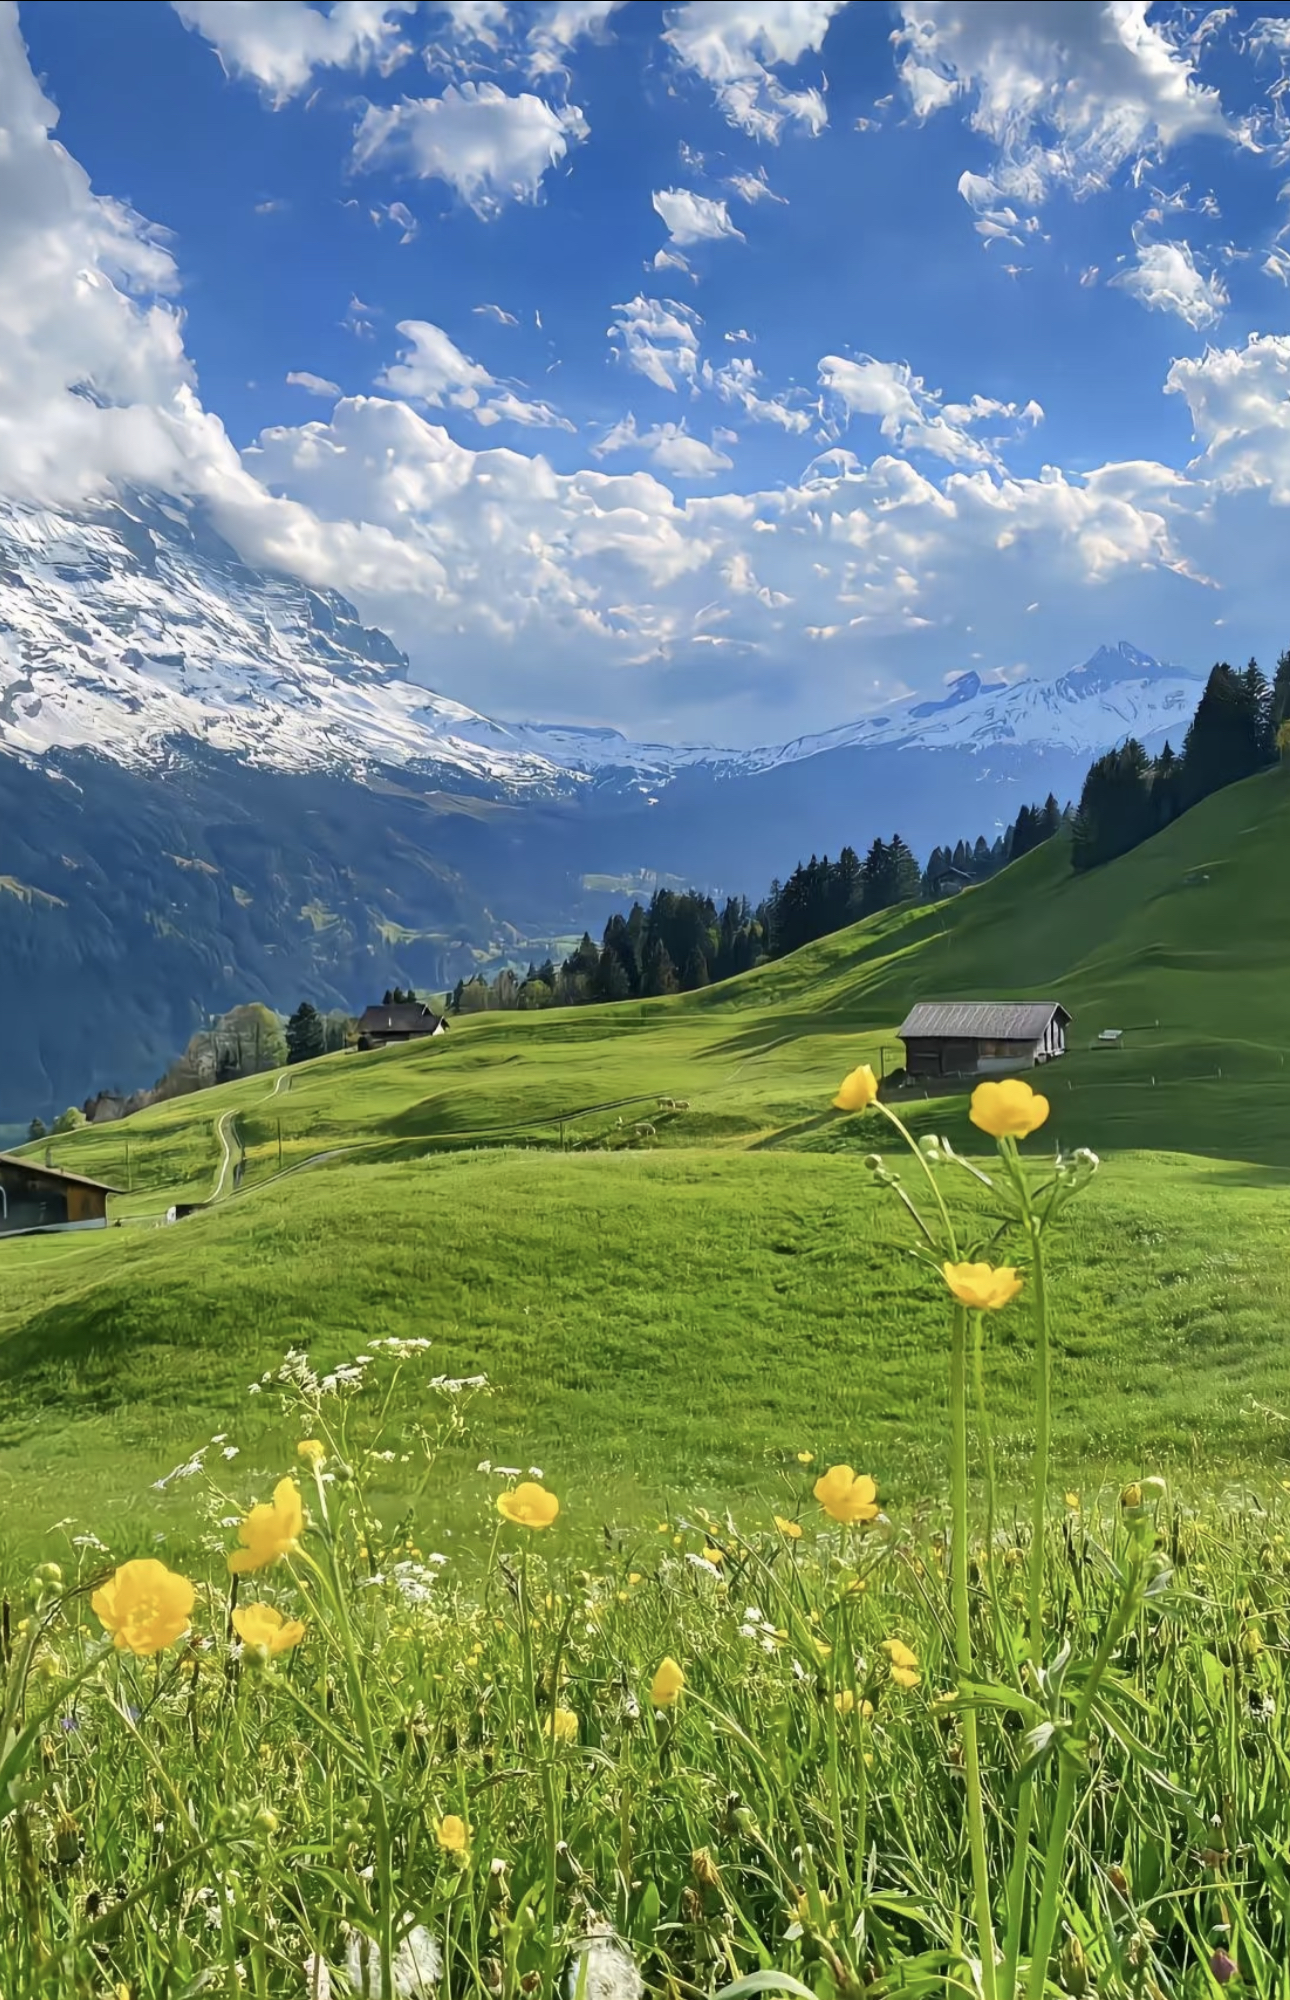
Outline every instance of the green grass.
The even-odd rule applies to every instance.
[[[151,1482],[214,1431],[248,1424],[247,1384],[294,1342],[332,1360],[380,1332],[430,1334],[439,1371],[490,1374],[497,1452],[572,1470],[603,1511],[643,1519],[676,1484],[745,1495],[798,1446],[865,1454],[905,1496],[937,1489],[944,1460],[943,1348],[912,1265],[893,1265],[885,1248],[899,1232],[860,1163],[874,1132],[827,1109],[840,1075],[859,1061],[899,1062],[895,1027],[917,997],[1051,994],[1074,1014],[1070,1056],[1044,1079],[1054,1106],[1041,1143],[1092,1144],[1108,1163],[1074,1229],[1057,1314],[1068,1362],[1057,1430],[1062,1463],[1115,1473],[1156,1459],[1221,1473],[1280,1464],[1280,1433],[1252,1414],[1254,1404],[1288,1405],[1282,1242],[1290,1221],[1290,1090],[1282,1045],[1290,934],[1279,860],[1290,848],[1290,785],[1280,771],[1215,796],[1158,839],[1094,876],[1074,878],[1057,843],[949,903],[871,920],[734,982],[672,1001],[457,1021],[447,1036],[405,1050],[331,1056],[280,1077],[257,1077],[52,1142],[54,1161],[131,1188],[113,1207],[128,1225],[101,1236],[0,1245],[0,1481],[32,1497],[32,1528],[69,1511],[140,1506]],[[247,1155],[243,1192],[174,1228],[149,1226],[171,1202],[209,1196],[220,1168],[219,1124]],[[1015,1393],[1022,1362],[1004,1326],[995,1356],[1005,1472],[1025,1434]],[[913,1125],[971,1143],[964,1096],[902,1102]],[[445,1498],[453,1519],[470,1511],[464,1459]],[[1089,1046],[1105,1026],[1126,1030],[1121,1051]],[[336,1148],[331,1163],[272,1178]]]

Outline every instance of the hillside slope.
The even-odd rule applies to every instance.
[[[456,1021],[448,1038],[405,1050],[327,1058],[282,1080],[260,1078],[150,1109],[131,1122],[60,1142],[57,1157],[119,1176],[127,1130],[134,1150],[132,1173],[141,1203],[177,1186],[189,1196],[208,1191],[215,1164],[214,1121],[229,1111],[248,1150],[247,1184],[291,1161],[338,1143],[394,1150],[492,1143],[558,1144],[561,1117],[566,1144],[631,1142],[634,1121],[650,1115],[658,1144],[826,1145],[837,1128],[822,1115],[840,1070],[864,1058],[890,1071],[904,1059],[895,1031],[917,998],[1057,997],[1074,1016],[1068,1059],[1045,1079],[1055,1098],[1054,1132],[1097,1146],[1157,1147],[1290,1164],[1290,1078],[1284,1064],[1290,929],[1280,858],[1290,850],[1290,784],[1278,770],[1214,796],[1150,843],[1094,874],[1074,876],[1063,842],[1038,850],[988,883],[940,905],[883,914],[725,984],[675,999],[532,1015],[494,1015]],[[963,1121],[962,1095],[910,1110],[913,1118]],[[689,1100],[689,1110],[652,1117],[658,1094]],[[1095,1045],[1104,1028],[1125,1031],[1116,1050]]]
[[[818,943],[724,986],[673,1001],[458,1022],[447,1037],[399,1051],[331,1058],[149,1109],[125,1123],[54,1141],[53,1158],[132,1189],[114,1207],[127,1218],[220,1193],[215,1207],[173,1226],[0,1244],[0,1469],[24,1494],[24,1519],[58,1518],[86,1508],[100,1533],[123,1496],[137,1495],[214,1433],[233,1430],[247,1476],[276,1449],[271,1397],[247,1404],[246,1387],[292,1345],[338,1360],[378,1335],[432,1335],[431,1373],[487,1371],[500,1385],[478,1443],[444,1466],[440,1497],[463,1532],[479,1523],[481,1455],[535,1462],[577,1485],[586,1519],[649,1518],[664,1486],[698,1483],[716,1499],[763,1486],[767,1469],[802,1447],[865,1464],[905,1499],[936,1486],[943,1453],[943,1325],[906,1247],[901,1221],[859,1161],[882,1126],[840,1117],[827,1107],[842,1073],[857,1061],[900,1058],[894,1030],[915,997],[1053,994],[1074,1014],[1071,1055],[1045,1074],[1054,1114],[1034,1146],[1090,1144],[1112,1156],[1062,1247],[1054,1298],[1063,1361],[1056,1436],[1071,1481],[1169,1463],[1247,1468],[1280,1461],[1276,1428],[1251,1433],[1251,1401],[1290,1409],[1283,1329],[1289,1302],[1280,1247],[1290,1217],[1290,1099],[1281,1046],[1290,940],[1279,859],[1290,840],[1290,786],[1277,772],[1213,798],[1148,846],[1094,876],[1075,879],[1056,844],[979,889],[931,909],[894,913]],[[1001,1398],[998,1441],[1005,1477],[1023,1461],[1025,1355],[1003,1323],[991,1364]],[[148,1546],[155,1526],[184,1532],[183,1495],[126,1503],[121,1532]],[[966,1097],[895,1097],[916,1129],[951,1129],[966,1144]],[[1123,1050],[1089,1046],[1111,1024],[1125,1030]],[[410,1413],[433,1416],[431,1388]]]

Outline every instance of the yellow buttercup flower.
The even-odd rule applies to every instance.
[[[802,1538],[803,1530],[799,1522],[775,1514],[774,1519],[774,1526],[782,1536],[790,1540],[797,1540]]]
[[[954,1297],[965,1306],[977,1310],[995,1310],[1007,1305],[1022,1289],[1023,1281],[1013,1267],[993,1267],[986,1263],[945,1264],[941,1267],[944,1278]]]
[[[655,1707],[666,1707],[674,1704],[685,1686],[685,1677],[681,1668],[671,1656],[666,1656],[657,1670],[651,1685],[651,1701]]]
[[[447,1814],[435,1822],[436,1839],[441,1849],[449,1853],[463,1854],[468,1850],[470,1829],[466,1822],[457,1814]]]
[[[847,1075],[833,1100],[834,1107],[845,1112],[857,1113],[866,1110],[878,1097],[878,1082],[869,1064],[862,1064]]]
[[[814,1454],[809,1451],[799,1451],[797,1454],[797,1461],[804,1466],[809,1465],[814,1462]]]
[[[882,1650],[887,1653],[890,1663],[890,1676],[896,1685],[908,1689],[918,1685],[921,1677],[917,1669],[917,1657],[902,1641],[891,1639],[882,1643]]]
[[[1034,1091],[1028,1083],[1018,1079],[983,1082],[972,1092],[970,1118],[977,1127],[996,1139],[1008,1136],[1024,1138],[1044,1124],[1049,1114],[1049,1100]]]
[[[718,1567],[725,1561],[725,1552],[711,1545],[704,1547],[702,1559],[711,1566]]]
[[[306,1439],[298,1443],[296,1448],[298,1456],[312,1466],[321,1462],[325,1455],[325,1448],[321,1441],[314,1439]]]
[[[861,1699],[858,1703],[853,1690],[846,1688],[837,1693],[834,1698],[834,1704],[838,1714],[847,1715],[858,1711],[863,1718],[871,1718],[874,1712],[872,1704],[867,1700]]]
[[[557,1707],[549,1718],[546,1727],[546,1733],[558,1742],[573,1742],[578,1739],[579,1725],[576,1713],[564,1707]]]
[[[233,1610],[231,1622],[238,1636],[247,1647],[263,1647],[270,1656],[276,1656],[290,1650],[303,1638],[306,1628],[302,1621],[285,1619],[276,1608],[260,1603],[255,1603]]]
[[[535,1482],[526,1481],[514,1488],[499,1494],[496,1503],[499,1514],[511,1523],[533,1529],[543,1529],[552,1524],[559,1512],[560,1504],[558,1498]]]
[[[187,1629],[196,1596],[195,1586],[153,1557],[127,1561],[92,1595],[91,1606],[119,1650],[127,1650],[140,1657],[151,1657],[179,1639]]]
[[[848,1464],[833,1467],[816,1481],[814,1488],[815,1497],[832,1519],[845,1524],[872,1521],[878,1514],[875,1482],[867,1475],[857,1475]]]
[[[304,1513],[300,1492],[290,1477],[282,1479],[275,1488],[272,1503],[262,1503],[253,1507],[239,1527],[238,1534],[243,1547],[228,1557],[228,1569],[235,1574],[255,1571],[267,1567],[295,1551],[305,1526]]]

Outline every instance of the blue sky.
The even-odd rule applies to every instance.
[[[418,676],[452,697],[507,715],[615,723],[636,733],[755,742],[823,726],[962,669],[1051,672],[1119,636],[1193,667],[1290,643],[1278,586],[1290,483],[1289,140],[1279,90],[1290,61],[1290,8],[1102,5],[1093,0],[690,1],[307,5],[295,0],[0,0],[0,125],[16,136],[0,171],[0,491],[70,506],[142,480],[202,499],[246,557],[339,585],[411,652]]]

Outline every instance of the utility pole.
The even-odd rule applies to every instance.
[[[277,1120],[277,1159],[278,1169],[281,1170],[282,1166],[282,1127],[280,1116]]]
[[[125,1157],[127,1188],[127,1192],[132,1192],[130,1145],[128,1134],[125,1140]]]

